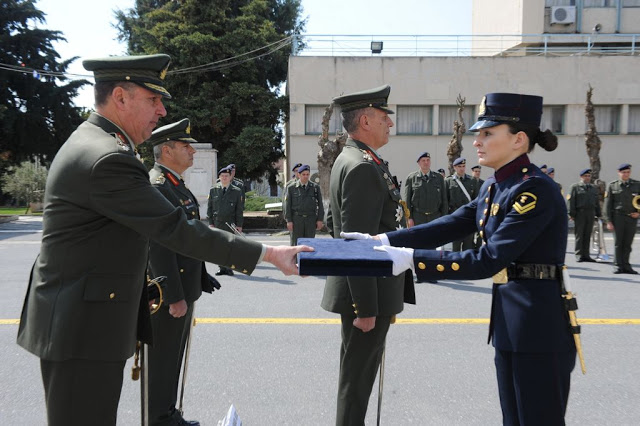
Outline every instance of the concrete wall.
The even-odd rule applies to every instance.
[[[640,74],[640,58],[627,56],[613,57],[483,57],[477,58],[435,57],[400,58],[388,57],[305,57],[290,57],[288,89],[290,101],[289,143],[287,157],[295,161],[306,162],[316,169],[317,135],[305,135],[305,105],[328,105],[334,96],[386,84],[392,85],[389,103],[394,110],[398,105],[429,105],[434,107],[433,117],[437,118],[438,105],[454,105],[458,93],[466,98],[467,105],[478,105],[485,94],[491,92],[511,92],[543,95],[545,105],[566,105],[565,118],[565,135],[559,135],[559,149],[550,153],[537,148],[531,156],[534,163],[545,163],[556,168],[556,178],[565,188],[578,179],[578,171],[589,165],[584,144],[585,119],[584,105],[589,84],[594,87],[594,104],[599,105],[623,105],[620,126],[623,134],[627,130],[628,105],[640,105],[640,86],[636,77]],[[391,165],[391,171],[401,179],[416,168],[415,156],[425,150],[431,152],[433,168],[447,167],[446,151],[451,135],[397,135],[393,127],[390,143],[379,152]],[[600,135],[603,142],[601,177],[608,181],[617,178],[616,169],[618,164],[640,158],[640,135]],[[467,134],[463,142],[463,156],[467,158],[469,167],[475,163],[475,153],[472,134]],[[483,168],[483,178],[491,174],[490,170]],[[436,132],[439,124],[434,122],[432,127]]]

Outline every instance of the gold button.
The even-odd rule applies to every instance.
[[[231,265],[232,270],[233,269],[236,269],[235,265]]]
[[[454,263],[451,264],[451,266],[452,270],[457,271],[461,268],[460,267],[459,264],[458,264],[454,262]]]
[[[488,188],[488,192],[491,192],[492,187],[490,185]]]
[[[483,231],[481,231],[483,230],[479,231],[479,235],[482,239],[483,237]]]
[[[109,297],[110,299],[114,299],[116,295],[114,294],[116,293],[111,292],[113,293],[110,293]]]
[[[425,270],[426,268],[426,267],[425,263],[421,262],[418,263],[418,268],[422,270]]]
[[[437,267],[436,267],[439,272],[443,272],[445,269],[445,267],[443,265],[439,264],[438,263]]]
[[[489,203],[489,198],[487,198],[489,197],[485,198],[485,203]]]
[[[245,268],[242,272],[245,274],[248,272]]]
[[[126,76],[125,78],[127,81],[130,80],[130,76]]]
[[[351,305],[353,306],[351,307],[356,308],[356,304],[355,303]]]
[[[483,212],[484,215],[486,215],[488,211],[489,210],[485,208]]]
[[[183,273],[184,271],[184,269],[180,269],[180,272]]]
[[[358,313],[358,311],[356,310],[354,310],[354,314],[357,315]]]
[[[526,173],[528,170],[529,169],[525,167],[522,169],[522,173]]]
[[[193,213],[192,211],[192,215],[195,216],[196,214],[195,210]]]
[[[484,220],[482,219],[479,220],[479,225],[482,226],[484,222]]]

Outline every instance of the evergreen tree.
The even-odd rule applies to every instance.
[[[50,162],[62,144],[82,121],[80,109],[74,106],[72,100],[77,94],[78,89],[89,82],[82,80],[71,81],[59,73],[65,73],[69,65],[75,58],[60,62],[60,56],[52,46],[52,42],[65,40],[60,32],[37,28],[37,24],[45,24],[44,13],[36,8],[33,0],[0,0],[0,176],[6,171],[6,167],[37,158],[46,163]]]
[[[164,125],[186,117],[191,120],[192,136],[199,141],[212,143],[219,153],[221,165],[236,163],[239,177],[260,178],[268,171],[274,179],[273,163],[283,156],[281,123],[285,121],[288,110],[288,99],[277,90],[287,75],[288,58],[291,47],[288,37],[301,31],[305,25],[299,16],[301,11],[300,0],[137,0],[133,9],[117,12],[120,39],[126,41],[131,54],[167,53],[173,58],[166,84],[174,99],[166,102],[168,112]]]

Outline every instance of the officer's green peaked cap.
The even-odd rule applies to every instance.
[[[156,54],[152,55],[128,56],[118,56],[94,59],[88,59],[83,61],[83,65],[86,70],[93,72],[96,83],[101,82],[111,82],[115,81],[132,82],[137,84],[151,91],[162,95],[170,99],[171,96],[164,86],[164,82],[171,59],[169,55],[163,54]]]
[[[390,84],[376,88],[367,90],[339,96],[333,99],[333,102],[341,107],[341,112],[346,112],[369,107],[377,108],[389,114],[393,114],[394,112],[388,108],[387,101],[391,89]]]
[[[188,117],[177,122],[160,127],[153,131],[152,135],[148,141],[150,143],[154,146],[169,141],[178,141],[190,143],[198,142],[190,136],[190,122]]]

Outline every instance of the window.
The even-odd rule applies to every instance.
[[[449,134],[453,134],[453,129],[454,121],[458,119],[457,106],[439,106],[439,119],[438,132],[440,135]],[[476,116],[474,113],[474,107],[466,105],[462,114],[467,131],[476,122]]]
[[[432,106],[397,106],[397,113],[396,122],[397,128],[397,134],[432,134]]]
[[[628,129],[628,133],[636,133],[636,134],[640,133],[640,105],[629,105]]]
[[[541,119],[541,123],[540,127],[543,131],[547,129],[551,130],[553,133],[560,134],[564,134],[564,118],[565,106],[543,106],[543,110]]]
[[[545,7],[564,6],[575,6],[575,0],[545,0]]]
[[[305,134],[322,134],[322,120],[327,106],[305,105]],[[334,108],[329,125],[329,133],[334,134],[338,131],[342,131],[342,120],[340,107],[336,105]]]
[[[622,7],[640,7],[640,0],[622,0]]]
[[[599,134],[619,134],[619,126],[620,106],[594,106],[595,125]]]
[[[589,8],[610,7],[616,7],[616,4],[617,0],[583,0],[583,4],[585,8]]]

